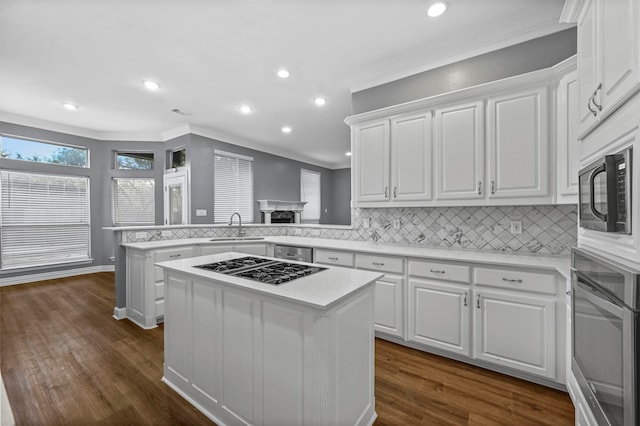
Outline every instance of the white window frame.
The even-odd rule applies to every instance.
[[[303,211],[301,213],[301,223],[319,223],[321,216],[321,173],[316,171],[300,168],[300,197],[301,201],[310,201],[305,197],[307,197],[304,190],[304,174],[314,175],[318,175],[318,186],[317,203],[312,202],[305,204]]]
[[[114,177],[112,180],[112,221],[115,226],[153,225],[155,225],[155,221],[156,217],[155,212],[155,198],[156,183],[154,178],[150,177]],[[152,193],[153,195],[153,200],[146,202],[152,206],[151,212],[152,216],[147,220],[134,220],[144,215],[145,212],[134,211],[131,216],[127,217],[125,212],[119,210],[118,195],[118,181],[150,181],[153,185]]]
[[[20,161],[35,164],[44,164],[56,166],[77,168],[82,169],[90,169],[90,150],[88,147],[57,142],[41,139],[20,136],[6,133],[2,133],[0,136],[0,147],[2,144],[2,140],[4,137],[12,139],[34,142],[66,148],[71,148],[81,150],[86,152],[86,165],[82,166],[73,165],[48,162],[41,162],[24,159],[15,159],[7,158],[7,160],[14,161]]]
[[[250,223],[254,221],[254,214],[255,202],[254,195],[253,163],[254,158],[252,157],[219,150],[214,150],[214,204],[213,208],[214,216],[214,223],[227,223],[233,213],[237,212],[241,215],[243,222]],[[221,157],[229,159],[248,163],[250,175],[242,182],[235,182],[237,185],[248,184],[249,188],[243,188],[249,193],[242,193],[242,188],[225,186],[216,176],[219,171],[215,164],[216,160],[215,157]],[[225,194],[228,197],[234,196],[233,202],[222,203],[222,198]],[[229,190],[228,194],[221,193]],[[247,205],[240,205],[245,202]]]
[[[90,178],[88,176],[20,171],[4,169],[1,171],[2,200],[0,230],[2,241],[0,252],[0,261],[2,270],[35,268],[74,263],[87,263],[92,261],[91,254]],[[10,190],[2,182],[20,174],[30,176],[41,176],[77,180],[82,180],[86,189],[86,196],[74,205],[75,221],[69,221],[70,213],[60,206],[56,207],[62,193],[53,195],[50,203],[41,203],[48,190],[39,194],[30,192],[17,194],[23,200],[18,204],[19,212],[9,212],[11,201],[5,198],[10,195],[5,192]],[[70,252],[64,248],[73,240],[83,248],[81,255],[76,248]],[[80,227],[84,229],[82,233],[71,234],[58,231]],[[21,246],[10,243],[16,241],[23,244],[24,255],[20,255]],[[22,222],[14,220],[31,216],[31,220]],[[68,220],[52,224],[58,218]],[[83,206],[84,213],[77,206]],[[39,218],[37,211],[42,211]],[[40,252],[39,256],[33,254]],[[30,200],[34,203],[29,205]]]

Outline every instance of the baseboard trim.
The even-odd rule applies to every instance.
[[[123,308],[114,307],[114,311],[113,318],[117,320],[121,320],[126,318],[126,308],[127,307]]]
[[[98,265],[100,266],[95,266],[80,268],[61,270],[46,272],[42,273],[28,274],[4,278],[0,278],[0,287],[28,283],[45,280],[69,277],[74,276],[102,272],[115,272],[115,265]]]

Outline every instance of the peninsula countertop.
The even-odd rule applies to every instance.
[[[238,288],[321,309],[326,309],[345,298],[363,288],[374,283],[378,279],[384,275],[380,273],[339,267],[329,267],[325,265],[316,265],[326,269],[314,274],[306,276],[278,285],[269,284],[198,268],[194,266],[210,263],[223,261],[247,256],[246,254],[234,252],[224,253],[156,263],[155,265],[170,271],[187,274],[191,276]],[[290,263],[306,264],[303,262],[286,261]],[[265,256],[253,256],[251,257],[269,258]],[[268,258],[277,261],[284,261],[281,259],[276,259]]]

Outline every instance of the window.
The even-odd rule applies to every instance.
[[[219,223],[228,222],[232,214],[237,212],[241,215],[242,219],[248,223],[253,221],[254,204],[253,189],[252,157],[248,157],[216,150],[215,152],[214,173],[214,222]]]
[[[113,178],[113,219],[114,225],[142,225],[147,224],[151,225],[155,224],[155,180],[152,178]]]
[[[22,139],[2,135],[0,139],[2,145],[1,154],[2,158],[35,162],[57,164],[71,166],[88,167],[88,149],[80,147],[67,146],[46,142]]]
[[[116,168],[120,170],[152,170],[154,162],[154,153],[148,153],[122,152],[116,152]]]
[[[1,175],[1,243],[0,256],[2,269],[58,264],[86,260],[90,259],[89,177],[79,176],[51,175],[2,170]]]
[[[301,169],[301,201],[307,201],[301,214],[301,220],[305,222],[319,223],[321,212],[321,192],[320,188],[321,178],[321,174],[317,172]]]

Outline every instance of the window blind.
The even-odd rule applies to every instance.
[[[152,178],[113,178],[113,221],[115,225],[132,225],[155,224],[155,180]]]
[[[301,220],[308,222],[319,222],[321,213],[321,191],[320,184],[321,174],[317,172],[301,169],[301,201],[307,201],[301,214]]]
[[[233,213],[238,212],[246,223],[253,222],[254,202],[253,187],[252,158],[233,154],[216,151],[214,165],[214,223],[221,223],[228,222]]]
[[[0,235],[1,241],[0,257],[2,269],[56,264],[86,260],[90,260],[90,222],[89,199],[89,178],[82,176],[50,175],[1,170],[1,179],[2,214]]]

